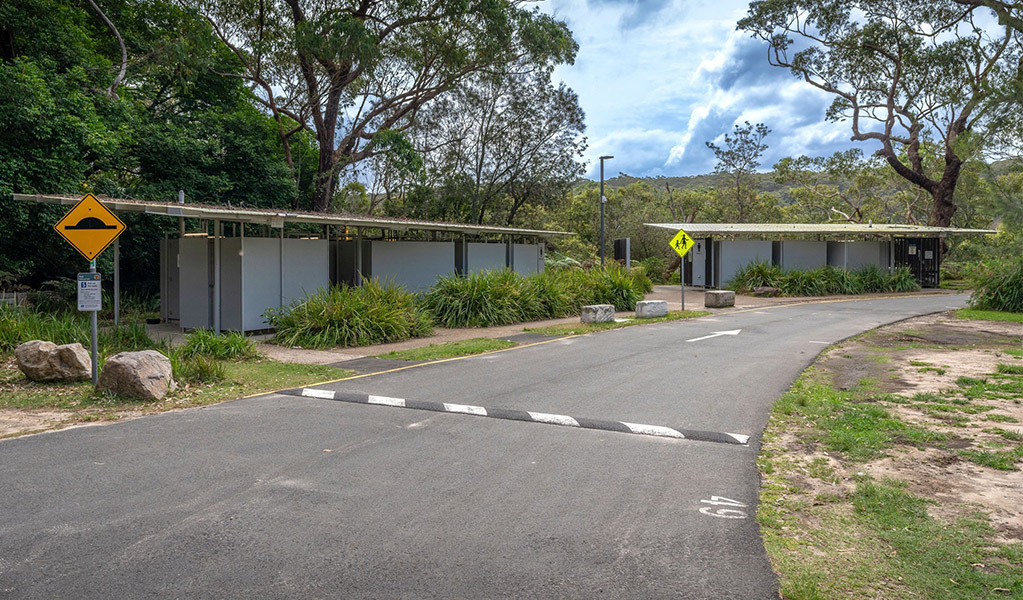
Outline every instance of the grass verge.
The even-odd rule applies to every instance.
[[[961,477],[976,478],[970,485],[1002,486],[1012,484],[1005,471],[1019,471],[1023,464],[1023,431],[990,426],[992,422],[1014,423],[1017,419],[990,411],[1016,412],[1023,397],[1023,370],[996,361],[1005,350],[1003,337],[990,350],[990,372],[976,377],[948,377],[949,388],[909,396],[884,393],[892,388],[854,384],[877,370],[900,366],[905,374],[918,372],[919,363],[940,364],[941,352],[921,362],[913,352],[902,352],[896,344],[909,330],[905,328],[887,334],[871,333],[877,347],[855,339],[808,370],[774,406],[758,458],[763,484],[757,516],[769,556],[779,577],[781,596],[790,600],[833,600],[915,598],[956,600],[1023,597],[1023,546],[1015,529],[1007,529],[1006,504],[974,504],[957,496]],[[891,354],[885,366],[873,367],[860,357],[875,350]],[[927,341],[947,335],[947,329],[914,333]]]
[[[223,363],[223,379],[214,383],[183,383],[163,400],[156,402],[134,401],[96,392],[90,382],[62,383],[37,383],[26,379],[11,361],[0,367],[0,409],[16,409],[22,411],[43,411],[63,413],[59,425],[97,421],[116,421],[130,415],[151,414],[173,409],[206,405],[261,393],[290,388],[346,377],[354,373],[326,366],[290,364],[267,360]],[[28,432],[0,435],[0,437],[10,437]],[[44,430],[52,426],[31,431]]]
[[[632,326],[696,318],[712,314],[705,311],[672,311],[666,316],[641,319],[630,318],[626,320],[602,323],[577,323],[536,328],[525,328],[526,332],[552,336],[577,335]]]
[[[401,351],[395,351],[379,355],[378,358],[394,360],[416,361],[437,360],[484,353],[513,347],[517,345],[515,342],[485,338],[473,338],[473,339],[450,342],[442,344],[431,344],[425,347]]]
[[[959,319],[974,320],[1002,321],[1011,322],[1023,322],[1023,313],[1016,313],[999,311],[983,310],[968,308],[956,310],[955,314]]]

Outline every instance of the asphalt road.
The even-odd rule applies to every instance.
[[[771,404],[826,345],[884,323],[964,305],[964,296],[928,296],[776,307],[618,330],[319,386],[320,391],[358,392],[417,401],[443,402],[753,436],[748,445],[713,443],[275,394],[114,424],[0,441],[0,598],[777,598],[777,588],[754,520],[759,482],[754,460]],[[740,334],[686,341],[737,328]]]

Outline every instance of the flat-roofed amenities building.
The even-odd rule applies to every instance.
[[[949,228],[895,224],[774,224],[646,223],[647,226],[677,231],[684,230],[696,242],[684,261],[684,280],[686,284],[711,288],[726,287],[740,268],[754,262],[762,262],[776,265],[788,270],[806,270],[828,265],[855,271],[874,264],[888,273],[899,267],[908,267],[923,287],[937,287],[940,282],[941,240],[947,237],[961,235],[986,235],[998,233],[993,230]]]
[[[165,234],[160,243],[160,276],[161,318],[185,329],[208,328],[216,330],[255,331],[270,327],[263,316],[267,309],[279,309],[332,282],[359,285],[367,276],[390,282],[414,292],[425,291],[441,276],[507,268],[524,275],[544,271],[545,240],[571,233],[479,225],[209,205],[98,198],[111,211],[177,217],[180,223],[176,232]],[[14,195],[14,200],[73,205],[79,197],[39,195]],[[117,277],[118,249],[115,245],[115,282]]]

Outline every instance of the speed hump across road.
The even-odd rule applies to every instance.
[[[125,224],[91,194],[87,194],[61,219],[54,225],[54,229],[88,260],[92,261],[110,245],[126,228]]]

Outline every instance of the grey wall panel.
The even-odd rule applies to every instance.
[[[531,244],[513,244],[514,259],[513,264],[515,272],[526,276],[543,270],[541,259],[539,246]]]
[[[859,241],[857,242],[828,242],[828,264],[838,268],[845,268],[851,271],[859,270],[869,265],[876,265],[886,271],[889,267],[889,242]]]
[[[269,238],[248,238],[244,239],[242,262],[244,282],[243,298],[244,304],[244,330],[249,331],[265,329],[269,326],[261,316],[267,308],[279,308],[281,293],[280,268],[280,240]]]
[[[772,263],[772,241],[739,240],[735,241],[720,241],[718,260],[720,285],[725,286],[732,280],[739,269],[753,262],[761,262]]]
[[[242,239],[237,237],[235,238],[223,238],[220,243],[221,261],[221,284],[220,288],[221,300],[220,306],[221,314],[221,329],[231,331],[243,331],[242,314]]]
[[[780,267],[789,270],[805,270],[818,268],[828,264],[828,252],[827,241],[806,241],[788,240],[780,242]]]
[[[288,305],[319,289],[329,286],[329,241],[320,239],[284,239],[284,304]]]
[[[506,268],[506,245],[503,243],[470,243],[468,245],[468,273],[475,273],[483,271],[500,270]]]
[[[370,256],[363,258],[371,260],[371,275],[383,282],[391,281],[413,292],[425,291],[434,284],[438,276],[454,274],[455,270],[454,242],[395,242],[373,241]]]
[[[209,239],[204,237],[185,238],[179,239],[179,278],[180,326],[185,329],[210,328],[211,324],[209,319],[210,301],[209,272]]]

